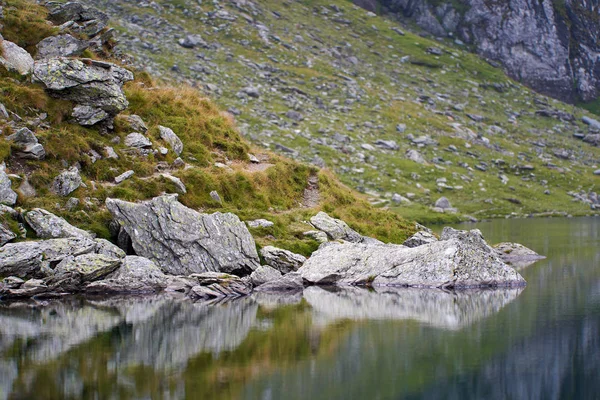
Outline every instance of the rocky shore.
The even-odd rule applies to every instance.
[[[42,240],[7,243],[0,247],[0,275],[5,277],[0,284],[1,299],[32,297],[53,297],[76,293],[113,294],[134,294],[168,291],[184,293],[192,299],[207,299],[245,296],[253,292],[295,292],[312,285],[365,286],[388,286],[455,289],[482,287],[513,287],[525,285],[525,280],[509,263],[530,262],[543,257],[520,245],[505,243],[496,248],[489,246],[478,230],[464,231],[445,228],[439,239],[428,230],[419,231],[402,245],[387,244],[359,234],[342,221],[320,212],[311,219],[311,225],[327,239],[310,258],[271,246],[261,248],[262,266],[256,245],[245,223],[232,213],[201,214],[181,204],[175,195],[164,195],[145,202],[133,203],[108,198],[106,204],[115,219],[114,232],[120,247],[71,225],[64,219],[40,208],[22,213],[4,206],[16,220],[28,225]]]

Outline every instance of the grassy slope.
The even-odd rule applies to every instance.
[[[394,208],[399,214],[426,222],[453,219],[447,215],[433,214],[428,210],[438,197],[445,194],[462,213],[482,217],[562,211],[573,214],[588,213],[589,206],[573,202],[567,192],[574,190],[596,190],[598,179],[592,173],[599,159],[600,151],[573,138],[571,133],[588,131],[579,121],[586,111],[540,96],[506,77],[503,72],[452,43],[441,44],[409,33],[402,37],[392,30],[394,23],[379,17],[368,17],[366,12],[342,0],[262,1],[253,3],[258,7],[239,10],[226,1],[217,6],[207,2],[159,0],[160,7],[140,8],[129,2],[100,1],[93,4],[110,12],[121,33],[122,46],[137,56],[136,62],[170,79],[207,86],[218,103],[225,108],[234,106],[242,112],[236,119],[255,143],[273,148],[277,141],[298,150],[300,159],[310,162],[316,154],[350,186],[365,192],[375,201],[389,199],[392,193],[415,193],[413,205]],[[438,141],[438,145],[419,149],[431,164],[421,165],[404,159],[404,152],[411,147],[405,136],[410,133],[415,136],[428,135]],[[175,42],[188,33],[200,33],[208,43],[219,43],[218,49],[184,49]],[[400,151],[361,150],[360,145],[377,139],[393,139],[401,145]],[[577,122],[572,123],[536,116],[535,110],[552,108],[573,113]],[[334,132],[350,136],[355,151],[342,152],[332,147]],[[248,85],[262,87],[260,99],[241,99],[236,93]],[[269,45],[263,42],[255,25],[248,22],[249,18],[264,24],[270,31]],[[304,114],[304,120],[296,123],[285,117],[285,112],[295,108]],[[218,9],[226,11],[237,19],[231,21],[209,16]],[[458,190],[442,189],[437,186],[438,178],[446,178],[449,186],[463,186]],[[568,160],[557,158],[552,151],[559,148],[566,149],[572,157]],[[132,14],[141,17],[143,21],[155,21],[151,30],[145,29],[149,22],[131,23]],[[441,56],[429,54],[426,50],[434,45],[444,50]],[[466,113],[484,116],[482,123],[471,122]],[[399,122],[407,125],[406,134],[397,134],[395,127]],[[506,133],[488,133],[491,125],[500,126]],[[473,168],[481,161],[489,166],[486,172]],[[529,164],[534,167],[534,172],[524,172],[518,167]],[[317,108],[315,97],[323,99],[326,109]],[[498,179],[501,174],[506,174],[510,182],[505,185]],[[351,87],[343,76],[354,78],[357,86]],[[339,15],[331,10],[331,3],[343,9]],[[433,104],[416,100],[421,96],[428,96]],[[357,153],[375,158],[365,163]],[[481,138],[464,138],[469,131]],[[457,146],[458,152],[447,151],[449,145]],[[175,74],[170,68],[176,64],[181,72]],[[452,126],[453,122],[460,124],[461,134]],[[518,199],[522,204],[516,205],[506,199]],[[306,95],[294,93],[291,88],[298,88]],[[350,61],[349,56],[357,57],[357,65]],[[512,114],[517,116],[514,123],[508,119]],[[332,54],[334,48],[341,56]]]
[[[185,205],[208,212],[229,211],[237,213],[242,219],[267,218],[275,223],[275,227],[253,231],[259,245],[273,244],[308,255],[319,244],[301,234],[312,228],[305,222],[320,209],[342,218],[364,234],[373,235],[390,242],[402,242],[414,229],[413,225],[391,212],[374,208],[358,194],[346,188],[331,174],[268,152],[253,149],[239,134],[231,118],[196,90],[185,86],[174,88],[156,84],[145,73],[138,73],[136,81],[130,83],[124,88],[130,104],[126,113],[140,115],[149,127],[148,135],[157,147],[163,145],[158,132],[158,125],[170,126],[184,142],[182,157],[189,168],[169,171],[187,185],[188,193],[179,197]],[[69,122],[72,103],[49,98],[41,87],[5,71],[0,73],[0,101],[8,110],[17,114],[34,129],[47,154],[45,161],[23,161],[11,156],[11,145],[6,141],[0,141],[0,153],[10,172],[27,178],[37,191],[37,196],[28,198],[20,195],[17,205],[24,208],[42,207],[65,217],[82,228],[93,230],[101,236],[108,236],[109,214],[103,206],[106,197],[116,197],[132,201],[147,199],[165,192],[175,192],[174,185],[156,173],[157,163],[173,163],[174,154],[143,157],[130,152],[123,144],[114,144],[115,137],[120,137],[120,143],[131,130],[121,115],[117,120],[114,134],[102,135],[96,130],[85,128]],[[3,10],[6,15],[4,33],[12,32],[10,38],[29,47],[53,30],[38,29],[44,23],[45,9],[21,0],[14,0]],[[68,165],[80,164],[86,188],[80,188],[71,195],[80,199],[80,207],[68,213],[63,207],[68,199],[54,196],[48,188],[55,176]],[[303,193],[310,175],[318,175],[322,202],[312,209],[300,207]],[[261,154],[272,166],[264,171],[249,172],[248,151]],[[104,153],[105,146],[112,146],[120,156],[119,160],[104,159],[93,162],[90,152]],[[135,171],[135,177],[119,185],[112,184],[114,177],[130,169]],[[222,196],[223,204],[216,203],[208,194],[214,189]],[[22,41],[18,32],[29,34],[33,29],[41,35]],[[215,162],[230,164],[230,170],[216,167]],[[44,112],[48,118],[40,124],[36,119]],[[4,135],[11,133],[11,127],[5,126]],[[15,179],[12,187],[18,187],[19,180]]]

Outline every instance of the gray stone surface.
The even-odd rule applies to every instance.
[[[4,66],[8,70],[17,72],[22,75],[29,75],[33,71],[34,61],[30,54],[25,50],[14,43],[3,39],[0,34],[0,65]]]
[[[86,126],[91,126],[96,124],[108,118],[109,114],[101,108],[84,105],[85,106],[76,106],[73,110],[72,116],[79,125]]]
[[[145,136],[137,132],[133,132],[125,137],[124,142],[126,146],[133,148],[147,148],[152,147],[152,142]]]
[[[67,196],[81,186],[82,180],[77,167],[71,167],[70,169],[59,174],[54,180],[50,188],[52,192],[61,196]]]
[[[27,223],[35,232],[37,237],[43,239],[58,238],[81,237],[91,237],[91,235],[85,231],[75,227],[62,218],[55,215],[43,209],[38,208],[24,213],[24,218]]]
[[[290,251],[271,246],[266,246],[259,250],[267,265],[268,265],[280,272],[284,274],[298,270],[306,260],[306,257],[299,254],[296,254]]]
[[[250,295],[252,290],[251,286],[248,282],[243,280],[236,276],[232,275],[214,272],[206,272],[201,274],[194,274],[189,277],[196,280],[198,284],[192,287],[189,295],[191,298],[206,299],[225,298],[227,297],[232,298]]]
[[[407,247],[412,248],[437,241],[437,238],[432,234],[428,232],[424,231],[419,231],[405,241],[404,241],[403,245]]]
[[[17,200],[18,195],[12,188],[12,183],[5,171],[2,169],[0,169],[0,203],[5,204],[11,206],[15,204]]]
[[[183,144],[179,137],[174,133],[172,129],[158,125],[160,136],[164,141],[168,143],[173,151],[177,156],[181,155],[183,148]]]
[[[127,256],[122,261],[120,266],[114,272],[102,279],[91,283],[86,287],[86,291],[100,293],[137,293],[156,292],[165,288],[168,284],[169,277],[163,273],[159,267],[152,261],[146,258],[135,256]]]
[[[256,287],[268,282],[274,281],[280,279],[282,276],[281,272],[272,267],[265,265],[260,265],[250,276],[250,281],[254,287]]]
[[[279,279],[270,281],[263,284],[254,289],[258,292],[275,293],[281,293],[298,292],[303,290],[303,280],[301,274],[298,272],[292,272],[283,276]]]
[[[54,288],[58,288],[70,290],[79,290],[83,284],[97,280],[109,274],[117,269],[121,263],[121,259],[99,254],[90,253],[77,256],[69,256],[63,259],[56,267],[52,276],[48,279],[49,285]]]
[[[275,224],[274,223],[265,219],[258,219],[246,222],[247,224],[250,228],[267,228],[271,227]]]
[[[76,237],[78,238],[55,239],[14,243],[9,243],[0,248],[0,276],[16,276],[22,278],[33,278],[46,276],[41,267],[45,267],[52,263],[57,263],[69,256],[76,256],[84,254],[93,253],[96,249],[97,245],[94,241],[88,238]]]
[[[435,203],[435,207],[443,209],[448,209],[452,208],[450,201],[445,197],[440,197]]]
[[[60,34],[62,35],[52,36],[44,39],[36,45],[37,49],[36,59],[42,59],[56,57],[66,57],[79,56],[83,51],[89,47],[88,42],[76,38],[69,34]]]
[[[185,275],[192,273],[212,271],[241,274],[248,274],[258,267],[258,256],[253,238],[238,217],[230,213],[201,214],[178,203],[176,195],[164,195],[142,203],[131,203],[114,199],[107,199],[106,204],[113,216],[130,236],[136,254],[153,260],[166,273]]]
[[[524,279],[511,267],[505,264],[498,256],[495,251],[476,235],[466,234],[412,248],[396,245],[383,245],[340,243],[333,243],[316,251],[298,272],[306,282],[317,284],[367,285],[382,286],[391,285],[396,286],[457,288],[487,286],[512,286],[525,284]]]
[[[366,238],[350,228],[344,221],[330,217],[329,215],[324,212],[319,212],[318,214],[310,219],[311,224],[316,228],[326,233],[331,240],[345,240],[345,241],[358,243],[367,240],[373,241],[376,239]]]
[[[148,131],[148,127],[140,116],[134,114],[132,115],[128,115],[123,118],[128,122],[129,126],[133,131],[140,132],[144,133]]]

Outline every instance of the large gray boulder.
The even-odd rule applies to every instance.
[[[113,272],[121,263],[121,259],[108,256],[101,254],[90,253],[77,256],[68,256],[59,263],[54,270],[54,273],[51,279],[53,281],[60,281],[64,279],[73,279],[74,276],[81,283],[91,282],[99,279]]]
[[[34,66],[34,78],[45,85],[47,92],[56,97],[72,101],[81,106],[86,106],[97,110],[96,116],[101,114],[100,110],[106,112],[106,123],[112,123],[112,118],[128,106],[128,102],[122,90],[122,86],[125,82],[133,80],[133,74],[129,71],[114,64],[110,63],[85,59],[73,59],[57,57],[37,61]],[[87,114],[91,114],[89,108]]]
[[[97,245],[92,239],[81,237],[76,238],[54,239],[39,241],[34,241],[6,244],[0,248],[0,276],[16,276],[22,278],[37,278],[46,276],[46,268],[55,265],[70,256],[78,256],[84,254],[92,253],[97,249]]]
[[[82,179],[77,168],[78,167],[71,167],[70,169],[62,172],[55,178],[50,188],[52,192],[63,197],[68,195],[80,187],[82,183]]]
[[[525,284],[524,279],[511,267],[507,265],[498,257],[497,253],[475,235],[465,235],[410,248],[398,245],[357,244],[347,243],[333,243],[316,251],[298,271],[304,280],[310,283],[319,284],[429,287],[454,288],[498,286],[516,286]]]
[[[43,59],[55,57],[71,57],[80,55],[83,51],[89,47],[89,43],[78,39],[69,34],[61,34],[63,35],[51,36],[44,39],[36,45],[37,49],[36,59]]]
[[[136,293],[157,292],[167,287],[169,281],[169,277],[163,273],[157,265],[152,261],[146,258],[135,256],[127,256],[121,263],[118,269],[103,279],[91,283],[86,287],[86,291],[100,293]]]
[[[9,71],[13,71],[23,75],[30,75],[34,66],[34,60],[28,52],[14,43],[3,39],[0,34],[0,64]]]
[[[177,275],[185,275],[212,271],[230,273],[241,275],[249,274],[258,267],[259,263],[254,240],[246,227],[235,214],[227,213],[201,214],[177,202],[177,195],[165,195],[140,203],[132,203],[114,199],[107,199],[105,204],[115,219],[124,229],[131,239],[132,246],[136,254],[150,259],[156,263],[164,272]]]
[[[250,281],[252,285],[256,287],[268,282],[277,280],[281,278],[282,276],[281,272],[270,266],[266,265],[260,265],[250,276]]]
[[[17,200],[17,194],[12,188],[12,183],[9,178],[5,171],[0,167],[0,203],[11,206],[15,204]]]
[[[62,218],[55,215],[43,209],[38,208],[27,212],[24,215],[24,219],[35,232],[37,237],[45,239],[56,238],[83,237],[91,238],[91,235],[85,231],[75,227]]]
[[[302,266],[302,264],[306,261],[306,257],[289,251],[272,246],[266,246],[260,250],[260,252],[266,263],[268,265],[280,272],[284,274],[295,271]]]

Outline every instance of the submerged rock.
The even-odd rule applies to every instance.
[[[456,288],[473,287],[517,286],[525,284],[525,280],[511,267],[505,264],[487,244],[475,237],[466,236],[461,238],[457,237],[422,245],[414,248],[396,245],[334,243],[317,250],[298,272],[306,282],[317,284],[325,284],[428,287]]]
[[[177,202],[177,195],[165,195],[140,203],[132,203],[114,199],[107,199],[106,204],[108,209],[130,237],[136,254],[150,259],[157,263],[164,272],[177,275],[184,275],[212,271],[239,274],[249,274],[258,267],[259,263],[254,241],[247,228],[235,214],[227,213],[201,214]]]
[[[498,253],[499,257],[509,264],[518,269],[524,268],[546,257],[541,255],[534,251],[518,243],[502,242],[493,246],[494,250]]]

